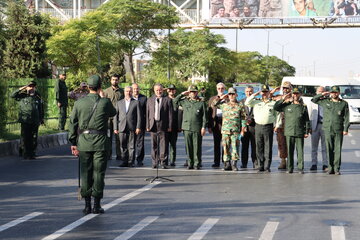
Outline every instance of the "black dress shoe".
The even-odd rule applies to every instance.
[[[342,174],[338,171],[339,172],[335,172],[335,175],[340,175]]]
[[[212,168],[219,168],[220,166],[220,164],[212,164]]]
[[[287,173],[292,174],[293,172],[293,170],[288,170]]]
[[[192,166],[188,166],[187,169],[190,170],[195,168]]]
[[[264,172],[266,170],[262,167],[261,166],[258,170],[258,172]]]
[[[334,174],[335,174],[334,170],[330,170],[332,171],[328,171],[328,173],[329,175]]]
[[[135,167],[135,164],[134,163],[130,163],[129,166],[130,167]]]
[[[138,164],[137,162],[137,167],[141,167],[145,165],[141,162],[139,162]]]
[[[270,173],[271,171],[271,169],[270,168],[266,168],[265,171],[265,172]]]
[[[128,163],[123,162],[123,163],[118,166],[120,167],[128,167],[129,166]]]
[[[195,169],[197,170],[201,170],[201,166],[199,165],[200,166],[196,166]]]
[[[313,165],[310,167],[310,171],[316,171],[317,169],[317,165]]]
[[[188,167],[188,162],[186,161],[183,166],[186,167]]]
[[[172,163],[169,165],[175,167],[177,165],[174,163]]]
[[[155,169],[157,168],[157,165],[152,165],[152,168]]]

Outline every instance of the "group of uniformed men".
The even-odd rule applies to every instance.
[[[94,74],[88,80],[89,94],[76,101],[70,117],[69,138],[72,153],[80,157],[82,182],[81,193],[85,200],[84,214],[104,212],[99,202],[103,196],[104,180],[107,161],[111,156],[112,134],[116,135],[116,159],[122,161],[120,167],[126,167],[143,166],[144,154],[144,134],[147,130],[151,135],[152,168],[175,166],[176,156],[176,144],[178,132],[183,131],[187,156],[185,165],[189,169],[201,169],[202,165],[201,155],[202,138],[205,134],[206,126],[214,136],[214,168],[220,167],[221,159],[224,163],[224,170],[238,170],[240,138],[243,144],[241,168],[247,168],[249,146],[251,142],[251,154],[253,165],[259,172],[270,171],[274,130],[279,134],[279,128],[283,128],[285,150],[288,160],[285,164],[289,174],[294,172],[294,150],[297,149],[297,167],[299,173],[304,174],[304,139],[313,133],[312,145],[313,149],[312,154],[313,160],[310,170],[317,170],[317,149],[319,140],[323,135],[322,148],[325,142],[328,161],[323,158],[323,170],[327,170],[329,174],[340,174],[342,135],[347,135],[349,126],[349,115],[348,104],[339,97],[340,88],[334,85],[329,92],[325,92],[323,87],[318,87],[318,93],[311,101],[319,106],[312,106],[309,119],[308,109],[301,97],[301,91],[297,88],[292,89],[291,84],[285,81],[282,86],[283,96],[272,97],[273,93],[281,88],[270,89],[264,84],[259,92],[253,93],[253,88],[249,86],[245,91],[247,98],[238,103],[236,89],[230,87],[225,95],[225,85],[221,83],[216,85],[218,94],[210,99],[207,105],[204,99],[199,97],[197,87],[193,85],[176,97],[176,87],[172,84],[167,87],[168,96],[164,96],[164,86],[155,83],[153,96],[148,99],[141,94],[137,83],[120,90],[117,76],[111,77],[111,86],[103,91],[101,87],[101,78]],[[35,90],[36,82],[31,82],[26,86],[21,88],[13,93],[12,97],[21,101],[20,121],[24,132],[28,124],[39,125],[43,118],[41,100]],[[25,156],[33,159],[37,132],[24,134],[22,141]],[[63,130],[63,119],[60,117],[59,128]],[[57,104],[60,108],[68,103],[64,101]],[[91,196],[94,196],[94,206],[91,208]],[[316,119],[316,124],[310,124],[310,120]],[[67,89],[60,82],[59,88]],[[60,109],[61,114],[65,111]]]

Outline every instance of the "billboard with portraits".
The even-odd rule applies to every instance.
[[[355,16],[360,14],[359,7],[360,9],[360,0],[210,0],[210,14],[212,19],[221,18],[273,18],[302,17],[306,17],[310,18],[315,17],[342,17]]]

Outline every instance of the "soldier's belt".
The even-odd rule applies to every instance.
[[[81,134],[94,134],[103,135],[107,135],[106,132],[107,131],[94,130],[88,129],[84,130],[80,129],[78,132],[79,136]]]

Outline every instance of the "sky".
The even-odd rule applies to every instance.
[[[237,45],[238,51],[258,51],[263,55],[267,55],[268,30],[269,32],[269,55],[276,56],[281,59],[283,51],[284,60],[296,68],[296,76],[336,77],[347,78],[355,76],[360,77],[360,28],[331,28],[325,29],[317,28],[315,29],[248,29],[238,30],[238,41]],[[213,32],[224,35],[227,42],[226,47],[236,51],[236,29],[227,30],[222,30],[214,29]]]

